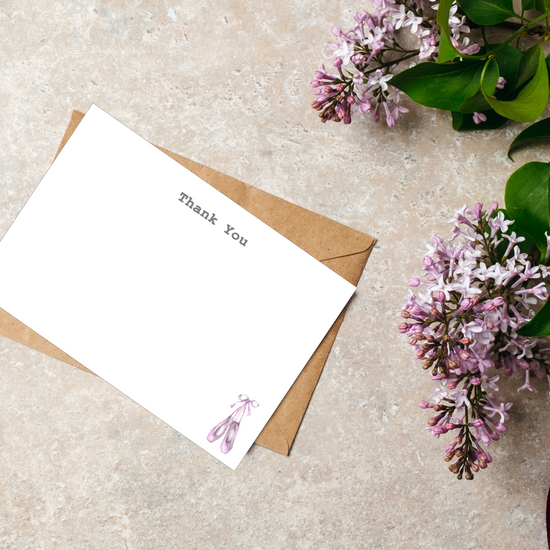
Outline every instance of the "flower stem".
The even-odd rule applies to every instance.
[[[419,49],[417,50],[412,50],[406,55],[397,60],[393,60],[381,63],[380,65],[367,71],[362,71],[365,76],[374,72],[379,69],[387,67],[401,62],[414,57],[417,56],[420,51]]]

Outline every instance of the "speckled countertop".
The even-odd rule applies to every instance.
[[[412,112],[392,130],[363,119],[349,126],[321,123],[309,105],[313,97],[308,83],[319,61],[330,57],[326,47],[333,24],[346,24],[361,5],[343,1],[161,0],[102,1],[4,0],[0,3],[0,234],[4,234],[52,161],[73,109],[86,110],[93,101],[150,141],[373,236],[378,239],[289,457],[255,446],[234,473],[98,378],[0,337],[0,549],[274,549],[466,549],[537,550],[546,548],[545,501],[550,479],[550,404],[542,382],[537,393],[516,397],[516,382],[503,382],[503,394],[516,400],[505,436],[494,448],[494,464],[471,482],[454,480],[442,459],[443,442],[423,432],[427,415],[416,404],[433,390],[396,328],[407,279],[419,271],[424,244],[435,233],[448,234],[446,221],[463,203],[502,201],[505,181],[514,168],[506,157],[506,147],[523,126],[513,123],[494,133],[457,134],[450,131],[449,115],[406,103]],[[549,149],[518,153],[516,166],[529,159],[548,159]]]

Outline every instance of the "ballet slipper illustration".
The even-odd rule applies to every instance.
[[[259,406],[258,402],[250,399],[245,393],[238,396],[238,401],[231,406],[233,409],[236,405],[240,405],[234,412],[214,427],[208,434],[207,439],[211,443],[223,437],[220,447],[222,453],[226,454],[230,452],[233,447],[240,428],[240,424],[246,412],[249,417],[251,414],[251,409]]]
[[[221,453],[227,454],[232,449],[240,427],[240,422],[233,420],[228,429],[221,443]]]
[[[207,440],[212,443],[224,435],[227,431],[229,426],[232,422],[233,419],[231,415],[225,419],[213,428],[209,433],[207,437]]]

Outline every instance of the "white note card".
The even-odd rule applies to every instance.
[[[95,105],[91,107],[0,243],[0,304],[2,308],[232,469],[236,468],[354,292],[355,287]]]

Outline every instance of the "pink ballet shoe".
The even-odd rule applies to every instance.
[[[240,427],[240,422],[233,421],[229,427],[226,434],[223,439],[221,443],[221,453],[227,454],[232,449]]]
[[[251,408],[256,408],[260,405],[257,401],[249,399],[246,394],[240,394],[238,398],[239,400],[230,407],[233,408],[237,405],[240,405],[233,413],[213,428],[208,434],[207,439],[211,443],[223,437],[220,448],[222,453],[227,454],[232,450],[235,441],[240,427],[240,424],[246,412],[250,417],[251,412]]]
[[[225,419],[213,428],[208,434],[207,439],[211,443],[217,440],[225,434],[233,420],[232,414]]]

